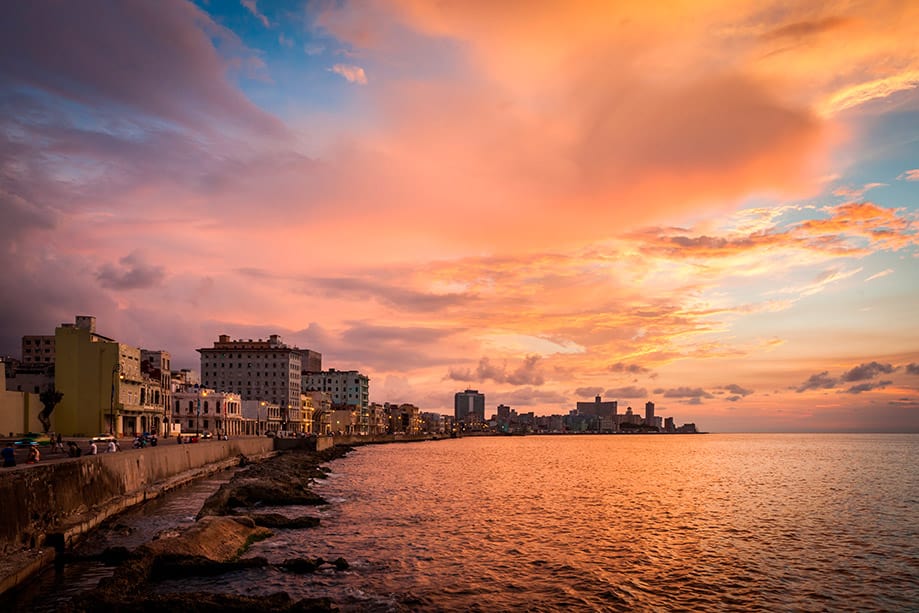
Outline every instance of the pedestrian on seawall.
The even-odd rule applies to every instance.
[[[98,448],[95,442],[91,440],[90,442],[89,451],[89,455],[97,455],[98,453]]]
[[[0,453],[1,456],[2,454],[3,464],[4,467],[16,467],[15,454],[15,450],[11,444],[7,442],[7,444]]]

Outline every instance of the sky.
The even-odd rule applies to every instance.
[[[279,333],[285,343],[322,352],[324,368],[356,369],[369,376],[372,402],[412,402],[425,411],[452,413],[453,394],[469,387],[485,393],[487,415],[501,403],[540,415],[564,413],[596,395],[639,411],[651,399],[658,414],[709,431],[919,431],[919,2],[787,2],[719,0],[684,2],[506,0],[163,1],[39,0],[0,5],[0,258],[4,279],[0,307],[0,354],[19,358],[21,335],[46,334],[78,315],[95,315],[98,332],[135,346],[171,351],[174,367],[200,368],[196,348],[210,346],[220,334],[252,340]]]

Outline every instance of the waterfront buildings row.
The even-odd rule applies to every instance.
[[[532,412],[519,414],[508,405],[499,404],[496,411],[487,421],[484,417],[485,396],[477,390],[467,389],[454,395],[454,417],[459,430],[503,433],[507,434],[538,433],[613,433],[638,432],[695,433],[697,428],[692,423],[676,426],[672,417],[663,418],[655,415],[655,403],[647,401],[643,417],[628,407],[624,413],[618,413],[618,401],[603,401],[599,394],[593,401],[577,402],[576,407],[566,415],[537,416]]]
[[[325,434],[333,431],[333,420],[343,432],[369,432],[369,379],[356,371],[323,371],[320,352],[288,346],[275,334],[267,340],[233,340],[222,334],[212,346],[200,349],[202,379],[193,370],[171,370],[171,355],[168,351],[136,348],[98,333],[94,316],[77,316],[74,323],[60,324],[53,335],[30,335],[22,337],[22,360],[15,364],[4,364],[5,381],[3,388],[23,393],[21,407],[0,413],[0,431],[23,432],[37,430],[36,416],[43,407],[37,399],[40,393],[53,388],[63,395],[51,415],[54,430],[67,435],[94,435],[104,431],[122,435],[147,432],[168,436],[188,431],[233,435],[286,431],[291,434]]]
[[[173,370],[169,351],[136,348],[97,333],[95,317],[77,316],[74,323],[60,324],[53,335],[22,336],[22,360],[13,368],[5,364],[5,389],[23,392],[22,407],[9,411],[0,402],[0,431],[37,431],[35,418],[42,407],[38,394],[53,387],[63,395],[52,414],[53,429],[66,435],[93,435],[104,431],[122,435],[145,432],[168,436],[186,432],[207,432],[232,436],[284,432],[292,434],[367,434],[472,431],[504,433],[551,432],[695,431],[691,423],[676,429],[672,420],[654,416],[654,402],[646,403],[644,419],[629,409],[619,415],[617,402],[595,398],[593,402],[581,402],[567,415],[536,416],[532,413],[519,414],[504,404],[497,406],[497,413],[486,420],[484,394],[471,388],[455,394],[453,416],[424,412],[411,403],[370,403],[368,377],[355,370],[322,369],[322,353],[285,344],[277,334],[265,340],[235,339],[221,334],[211,347],[199,348],[201,375],[189,369]]]

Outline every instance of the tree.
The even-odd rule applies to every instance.
[[[62,399],[63,393],[55,389],[53,385],[40,394],[39,398],[44,407],[37,417],[43,427],[44,433],[48,433],[51,428],[50,418],[53,411],[56,406]]]

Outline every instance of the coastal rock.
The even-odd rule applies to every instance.
[[[294,518],[289,518],[283,515],[275,513],[267,513],[263,514],[256,514],[234,515],[237,517],[246,517],[250,519],[258,526],[267,528],[284,529],[297,529],[312,528],[320,525],[320,519],[315,517],[307,516],[301,516]]]
[[[272,531],[258,526],[248,517],[205,517],[177,536],[157,539],[142,546],[136,551],[140,555],[149,555],[154,557],[168,555],[175,556],[202,557],[212,561],[224,562],[237,558],[251,543],[272,536]]]

